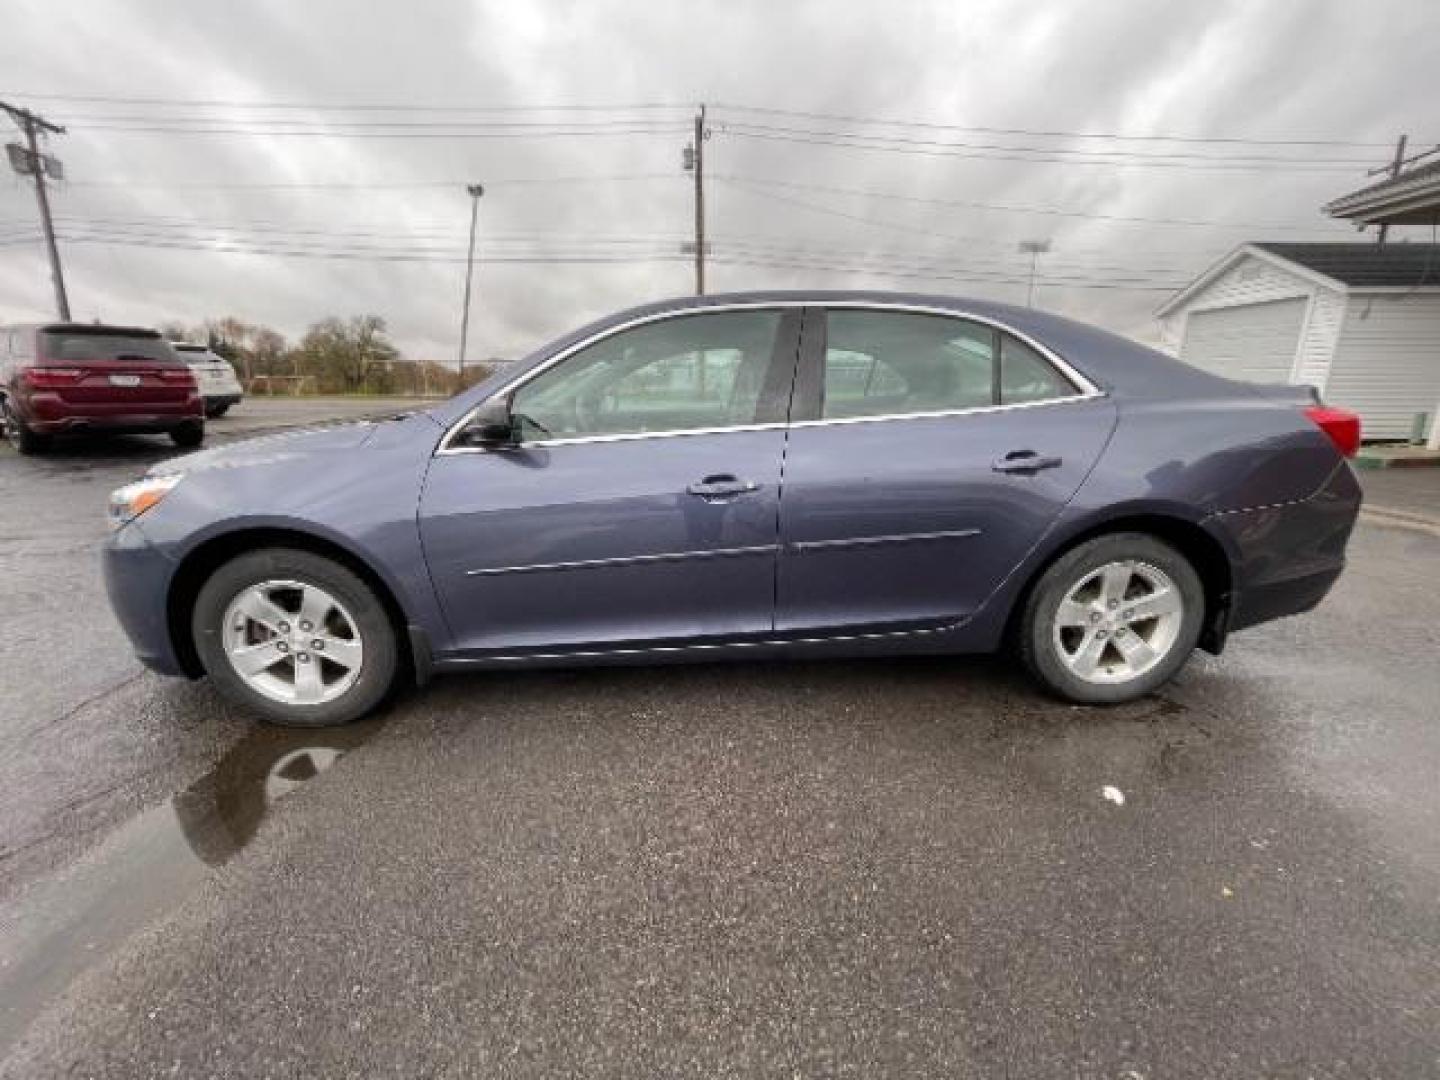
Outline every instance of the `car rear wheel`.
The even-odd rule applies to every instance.
[[[191,422],[172,429],[169,434],[172,441],[177,447],[186,448],[192,448],[200,446],[203,442],[205,431],[203,423],[197,422]]]
[[[370,587],[353,572],[333,560],[305,551],[276,548],[246,554],[220,567],[202,587],[193,610],[192,628],[197,650],[206,672],[223,695],[281,725],[318,727],[344,723],[359,718],[380,703],[391,688],[399,664],[395,633],[383,605]]]
[[[0,407],[0,418],[3,422],[5,437],[19,453],[29,455],[43,452],[50,444],[49,436],[37,433],[24,424],[13,412],[7,398]]]
[[[1029,595],[1021,626],[1020,651],[1027,668],[1049,689],[1067,700],[1082,703],[1119,703],[1147,694],[1170,679],[1186,661],[1198,642],[1204,615],[1204,590],[1196,571],[1180,552],[1154,537],[1136,532],[1097,537],[1066,553],[1046,570]]]

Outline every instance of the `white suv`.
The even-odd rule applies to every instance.
[[[173,346],[180,358],[193,371],[203,398],[206,416],[212,418],[221,416],[232,406],[238,403],[243,395],[242,387],[231,364],[204,345],[175,342]]]

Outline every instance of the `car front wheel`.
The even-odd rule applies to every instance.
[[[1028,598],[1021,625],[1020,652],[1027,667],[1049,689],[1065,699],[1081,703],[1117,703],[1143,696],[1169,680],[1184,664],[1198,642],[1204,615],[1204,589],[1194,568],[1180,552],[1154,537],[1136,532],[1099,536],[1066,553],[1045,571]]]
[[[398,666],[396,636],[385,609],[373,590],[351,570],[328,558],[301,550],[274,548],[243,555],[217,569],[201,589],[193,611],[192,628],[199,656],[208,675],[223,695],[276,723],[291,726],[326,726],[355,720],[379,704],[391,688]]]

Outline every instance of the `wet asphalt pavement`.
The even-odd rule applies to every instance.
[[[976,659],[709,666],[450,677],[400,699],[379,720],[336,732],[296,733],[252,726],[207,688],[142,674],[106,611],[95,560],[104,494],[168,452],[162,441],[137,440],[31,462],[0,449],[0,570],[7,585],[0,630],[0,1076],[773,1076],[1414,1077],[1440,1073],[1440,534],[1363,523],[1347,574],[1319,613],[1237,635],[1223,659],[1198,656],[1162,695],[1114,710],[1076,709],[1045,700],[1006,664]]]

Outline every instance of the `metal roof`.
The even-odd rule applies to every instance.
[[[1320,274],[1348,287],[1359,288],[1400,288],[1424,286],[1440,286],[1440,244],[1393,242],[1381,246],[1372,242],[1348,243],[1254,242],[1251,246]]]

